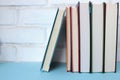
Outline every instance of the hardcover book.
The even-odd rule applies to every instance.
[[[92,4],[92,72],[102,72],[103,68],[103,27],[104,29],[103,22],[103,16],[104,18],[103,13],[103,7],[104,9],[103,4]]]
[[[90,72],[90,16],[89,12],[90,14],[89,9],[89,3],[81,3],[80,6],[79,10],[80,8],[79,12],[80,10],[79,14],[80,12],[80,17],[79,15],[80,19],[80,71],[83,72]]]
[[[105,18],[106,16],[105,21],[105,57],[104,61],[105,59],[104,64],[104,72],[115,72],[116,70],[116,61],[117,47],[117,34],[118,30],[117,32],[118,28],[118,12],[119,4],[117,3],[118,4],[112,3],[107,3],[105,9],[106,7],[106,14]]]
[[[58,9],[55,20],[53,26],[50,37],[48,43],[45,53],[45,55],[43,60],[42,67],[41,66],[42,71],[49,71],[51,63],[54,53],[54,52],[56,45],[59,34],[61,29],[61,25],[64,17],[64,9]]]

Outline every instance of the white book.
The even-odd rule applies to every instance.
[[[56,15],[55,24],[54,22],[53,26],[50,37],[48,43],[45,53],[44,59],[42,65],[41,69],[43,70],[41,71],[49,71],[51,63],[54,53],[54,52],[58,38],[61,28],[61,26],[64,16],[64,9],[58,9],[57,16]]]
[[[90,72],[90,25],[89,10],[89,3],[83,3],[81,4],[80,5],[80,11],[79,9],[80,13],[79,11],[80,15],[80,17],[79,15],[80,19],[80,72]]]
[[[72,71],[75,72],[79,72],[79,49],[78,44],[79,46],[78,41],[78,12],[77,7],[71,7],[71,12],[72,16],[71,14],[72,18],[72,26],[71,24],[72,30]]]
[[[70,30],[71,32],[70,25],[70,7],[67,7],[66,10],[66,71],[71,71],[71,35]]]
[[[116,47],[117,49],[116,45],[117,41],[116,43],[117,35],[117,21],[118,9],[118,5],[117,4],[107,3],[106,6],[106,20],[105,24],[106,22],[105,29],[105,62],[104,67],[105,65],[104,70],[106,72],[115,72],[116,62]]]
[[[103,68],[103,26],[104,28],[103,23],[103,7],[104,9],[103,4],[93,4],[92,7],[92,72],[102,72]]]

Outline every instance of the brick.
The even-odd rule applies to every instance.
[[[0,0],[0,5],[43,5],[47,4],[47,0]]]
[[[115,2],[113,3],[120,2],[120,0],[110,0],[110,2]]]
[[[110,0],[73,0],[69,0],[69,3],[73,4],[77,4],[78,2],[79,1],[82,3],[88,3],[90,1],[94,3],[101,3],[106,2],[110,2]]]
[[[45,50],[45,48],[44,47],[40,47],[30,46],[31,47],[27,46],[28,47],[24,46],[26,47],[17,47],[17,61],[21,61],[30,62],[39,61],[40,63],[43,59],[44,54]]]
[[[14,7],[0,7],[0,26],[1,24],[4,25],[2,24],[6,25],[11,24],[15,24],[16,23],[16,19],[17,15],[16,12],[16,8]]]
[[[3,29],[8,28],[16,28],[16,26],[10,25],[0,25],[0,29],[2,29],[5,28]]]
[[[21,25],[51,25],[52,26],[55,16],[55,15],[57,11],[57,9],[53,8],[47,8],[33,7],[26,7],[24,8],[20,8],[19,15],[19,19],[18,23]]]
[[[12,46],[2,46],[1,44],[0,49],[0,61],[15,61],[16,60],[16,56],[17,52],[16,47],[11,45]]]
[[[46,40],[45,29],[43,28],[9,28],[11,29],[7,28],[9,29],[2,28],[1,30],[0,28],[0,37],[1,43],[44,43]]]
[[[69,3],[69,0],[50,0],[49,3],[52,4],[62,4]]]

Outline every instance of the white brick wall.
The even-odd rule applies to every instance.
[[[22,7],[18,10],[20,10],[19,13],[19,24],[23,25],[21,24],[30,25],[51,25],[52,21],[53,23],[54,17],[52,17],[56,15],[55,14],[57,10],[58,9],[53,8],[49,9],[51,8],[47,8],[35,7]]]
[[[0,0],[0,61],[15,61],[19,62],[24,61],[42,61],[46,47],[46,46],[50,33],[54,19],[57,9],[55,6],[61,6],[63,5],[76,3],[79,0]],[[58,61],[65,62],[65,26],[63,26],[62,29],[62,31],[58,40],[57,47],[55,51],[54,61]],[[118,49],[118,59],[120,62],[120,27],[118,31],[119,32]],[[98,2],[103,2],[100,0],[93,0],[91,1]],[[109,2],[112,0],[104,0],[103,1]],[[89,0],[83,0],[80,2],[85,2]],[[114,0],[115,3],[117,1],[115,0]],[[119,23],[120,25],[120,21],[119,19]],[[63,25],[65,25],[64,22]],[[111,1],[113,2],[113,0]],[[117,0],[118,1],[120,0]]]
[[[56,12],[57,12],[57,8],[51,7],[42,7],[41,9],[41,6],[21,6],[13,6],[3,5],[5,6],[0,6],[0,61],[42,61],[42,60],[46,46],[48,40],[55,16]]]
[[[16,54],[17,50],[15,46],[13,45],[0,45],[0,61],[15,61],[16,59]]]
[[[71,2],[68,0],[58,0],[60,1],[56,0],[50,0],[49,3],[52,4],[63,4]]]
[[[0,5],[45,5],[47,2],[47,0],[0,0]]]
[[[30,45],[32,46],[28,45],[30,46],[17,46],[17,61],[42,61],[43,59],[44,54],[45,50],[45,46],[41,45]]]
[[[5,29],[4,27],[4,29],[0,29],[0,41],[3,43],[45,43],[46,41],[45,28],[19,28],[15,27],[17,28],[9,28]]]
[[[0,25],[7,25],[12,24],[16,24],[16,19],[17,17],[16,12],[16,8],[14,7],[0,7]]]
[[[58,4],[58,5],[60,4],[64,5],[69,4],[77,4],[78,2],[79,1],[83,3],[89,2],[90,1],[96,3],[111,2],[110,1],[112,0],[52,0],[48,1],[48,3],[52,4],[56,4],[54,5]],[[114,2],[118,1],[119,0],[114,0]]]

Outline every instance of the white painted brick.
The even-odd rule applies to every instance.
[[[101,3],[106,2],[107,3],[111,1],[109,0],[92,0],[93,3]]]
[[[42,5],[47,4],[47,0],[0,0],[0,5]]]
[[[117,3],[115,2],[120,2],[120,0],[111,0],[109,1],[114,2]]]
[[[0,61],[15,61],[16,59],[16,57],[17,51],[15,46],[0,46]]]
[[[16,28],[16,26],[11,25],[7,25],[3,24],[5,25],[0,25],[0,29],[2,29],[5,28],[3,29],[8,28]]]
[[[15,24],[16,22],[16,16],[17,16],[16,12],[16,8],[14,7],[0,7],[0,24],[5,24],[6,25],[11,24]]]
[[[7,29],[3,28],[1,29],[0,30],[0,42],[3,43],[42,43],[46,42],[45,28],[13,28]]]
[[[50,0],[49,3],[52,4],[62,4],[69,3],[69,0]]]
[[[68,1],[72,4],[77,4],[79,2],[77,1],[88,3],[90,1],[88,0],[70,0]]]
[[[45,47],[36,47],[32,46],[34,47],[30,46],[32,47],[17,47],[17,61],[23,61],[27,62],[25,61],[29,62],[33,61],[37,61],[41,62],[43,59],[43,58],[45,51]]]
[[[88,3],[90,1],[94,3],[101,3],[106,2],[110,2],[110,0],[73,0],[69,0],[70,3],[77,4],[78,2],[79,1],[82,3]]]
[[[33,7],[27,7],[23,8],[20,8],[19,15],[19,19],[18,23],[21,25],[25,25],[23,24],[28,25],[51,25],[52,26],[54,20],[57,10],[56,8],[47,8]]]

